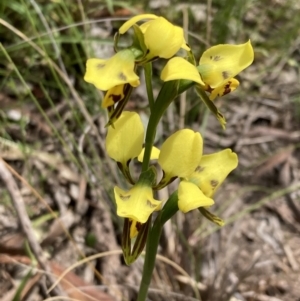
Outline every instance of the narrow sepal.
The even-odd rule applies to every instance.
[[[118,51],[118,44],[120,36],[120,33],[118,32],[116,32],[114,36],[114,50],[116,54]]]
[[[208,108],[216,118],[217,118],[221,125],[224,130],[225,128],[226,122],[225,118],[217,108],[214,104],[209,98],[206,93],[201,86],[197,85],[195,85],[197,93],[200,97],[203,102],[205,103]]]
[[[224,226],[225,223],[224,220],[223,220],[217,216],[213,214],[203,207],[199,207],[198,209],[201,214],[207,219],[217,225],[221,227]]]
[[[144,35],[139,26],[135,24],[133,25],[134,35],[134,40],[131,49],[135,56],[137,62],[143,59],[147,53],[147,48],[144,41]]]
[[[142,252],[145,246],[151,224],[151,215],[145,224],[138,223],[138,227],[135,226],[138,232],[138,233],[135,239],[131,237],[133,221],[127,218],[125,218],[124,223],[122,239],[122,248],[124,259],[126,264],[129,265],[136,261]],[[133,247],[132,246],[132,242],[135,240]]]
[[[151,226],[151,215],[148,220],[145,224],[141,224],[141,226],[135,241],[134,245],[132,249],[131,255],[129,259],[129,264],[133,263],[140,255],[142,252],[146,244],[150,226]]]
[[[127,263],[127,258],[129,258],[131,254],[131,246],[130,229],[130,224],[131,222],[129,218],[125,218],[124,221],[122,239],[121,246],[123,253],[124,258],[126,263]]]
[[[171,177],[171,178],[165,175],[167,174],[163,173],[163,176],[159,183],[157,185],[153,186],[153,190],[159,190],[165,187],[174,181],[177,177],[175,176],[176,177]]]
[[[131,85],[128,84],[124,86],[124,99],[120,101],[118,101],[116,107],[112,106],[108,107],[109,116],[109,120],[105,126],[106,127],[112,126],[121,115],[131,95],[133,88]]]
[[[129,160],[126,165],[123,165],[121,162],[117,162],[117,165],[120,170],[128,182],[133,185],[135,184],[135,182],[132,178],[130,171],[129,166],[131,160]]]

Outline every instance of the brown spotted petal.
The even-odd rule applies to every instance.
[[[226,178],[230,172],[236,168],[238,164],[238,159],[237,154],[230,149],[225,149],[225,150],[209,155],[203,155],[199,165],[196,169],[188,178],[188,180],[198,186],[205,195],[210,198],[214,195],[215,192],[222,183]]]
[[[213,89],[220,86],[224,85],[230,79],[234,77],[243,70],[253,63],[254,55],[250,40],[246,43],[238,45],[223,44],[225,45],[217,45],[210,48],[204,52],[200,60],[198,69],[205,84],[209,85]]]
[[[117,206],[117,216],[128,218],[136,222],[141,223],[146,223],[149,217],[155,210],[159,210],[161,205],[161,201],[153,199],[153,192],[151,186],[145,186],[139,183],[138,183],[128,191],[123,190],[116,186],[114,189],[114,193]]]
[[[230,93],[235,90],[236,90],[239,85],[239,81],[234,78],[231,78],[231,79],[222,85],[216,88],[211,90],[211,94],[209,95],[209,99],[212,100],[213,100],[218,96],[220,97]]]
[[[111,88],[107,91],[104,98],[102,102],[102,106],[103,108],[107,108],[111,106],[114,106],[114,104],[120,101],[125,98],[124,89],[125,85],[123,83],[122,85],[118,85]]]
[[[130,49],[126,49],[117,53],[111,58],[106,60],[94,58],[88,59],[86,65],[86,72],[84,78],[86,82],[93,84],[100,90],[106,91],[116,86],[123,85],[127,83],[136,88],[140,83],[138,75],[134,72],[135,64],[135,59],[134,55]]]

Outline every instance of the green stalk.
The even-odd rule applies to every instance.
[[[152,84],[152,64],[153,63],[149,62],[144,65],[144,68],[145,78],[147,94],[149,103],[151,113],[154,105],[154,100]]]
[[[142,166],[142,171],[146,171],[148,169],[149,165],[152,147],[153,146],[157,127],[160,120],[165,111],[177,95],[179,81],[170,81],[164,83],[154,104],[150,116],[146,133],[145,144],[145,151]]]
[[[147,240],[145,260],[143,268],[143,274],[142,279],[140,285],[137,301],[145,301],[147,296],[152,276],[153,270],[154,270],[157,251],[163,225],[158,221],[160,217],[158,217],[155,222],[148,236]]]
[[[154,142],[157,126],[164,113],[172,101],[178,96],[179,92],[181,93],[193,84],[189,82],[180,89],[180,81],[174,81],[164,82],[164,83],[155,102],[153,101],[152,82],[151,83],[152,77],[151,64],[147,64],[145,67],[145,75],[147,87],[147,90],[151,112],[147,128],[145,142],[145,149],[142,166],[142,172],[147,171],[149,167],[151,152]],[[156,219],[148,234],[145,255],[145,259],[142,278],[138,295],[137,301],[144,301],[146,300],[155,264],[156,256],[160,238],[163,226],[167,220],[169,220],[178,210],[178,195],[176,190],[168,200]]]
[[[156,256],[160,238],[163,226],[167,220],[169,220],[178,210],[178,195],[176,190],[170,197],[166,203],[164,207],[156,219],[151,230],[150,230],[148,235],[146,248],[145,259],[142,278],[140,285],[137,301],[145,301],[147,296],[153,272],[155,265]]]

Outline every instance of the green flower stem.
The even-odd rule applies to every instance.
[[[160,222],[155,222],[148,236],[147,240],[145,260],[143,268],[143,274],[138,295],[137,301],[145,301],[147,296],[155,264],[156,255],[159,242],[162,230],[162,226],[163,226]],[[157,217],[156,221],[159,219]]]
[[[151,152],[154,142],[156,131],[156,129],[161,118],[167,108],[177,95],[178,85],[179,81],[170,81],[164,83],[155,102],[154,103],[149,120],[147,129],[146,133],[145,144],[145,151],[142,166],[142,171],[146,171],[148,168],[150,160]]]
[[[145,78],[147,94],[149,103],[151,113],[154,105],[154,100],[152,84],[152,64],[153,63],[149,62],[144,65]]]
[[[167,220],[169,220],[178,210],[178,195],[176,190],[170,197],[166,203],[164,207],[156,219],[151,230],[150,230],[148,235],[146,248],[145,259],[142,278],[138,295],[137,301],[144,301],[146,300],[153,272],[155,265],[156,256],[160,238],[163,226]]]

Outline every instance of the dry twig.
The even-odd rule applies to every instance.
[[[35,236],[30,220],[27,214],[23,199],[19,189],[16,182],[6,166],[6,164],[0,156],[0,177],[4,183],[10,195],[19,220],[23,230],[28,240],[30,247],[38,262],[41,267],[46,273],[49,282],[52,286],[55,282],[55,278],[53,277],[45,256],[42,249],[38,243]],[[56,287],[54,293],[55,295],[62,296],[67,295],[58,287]]]

